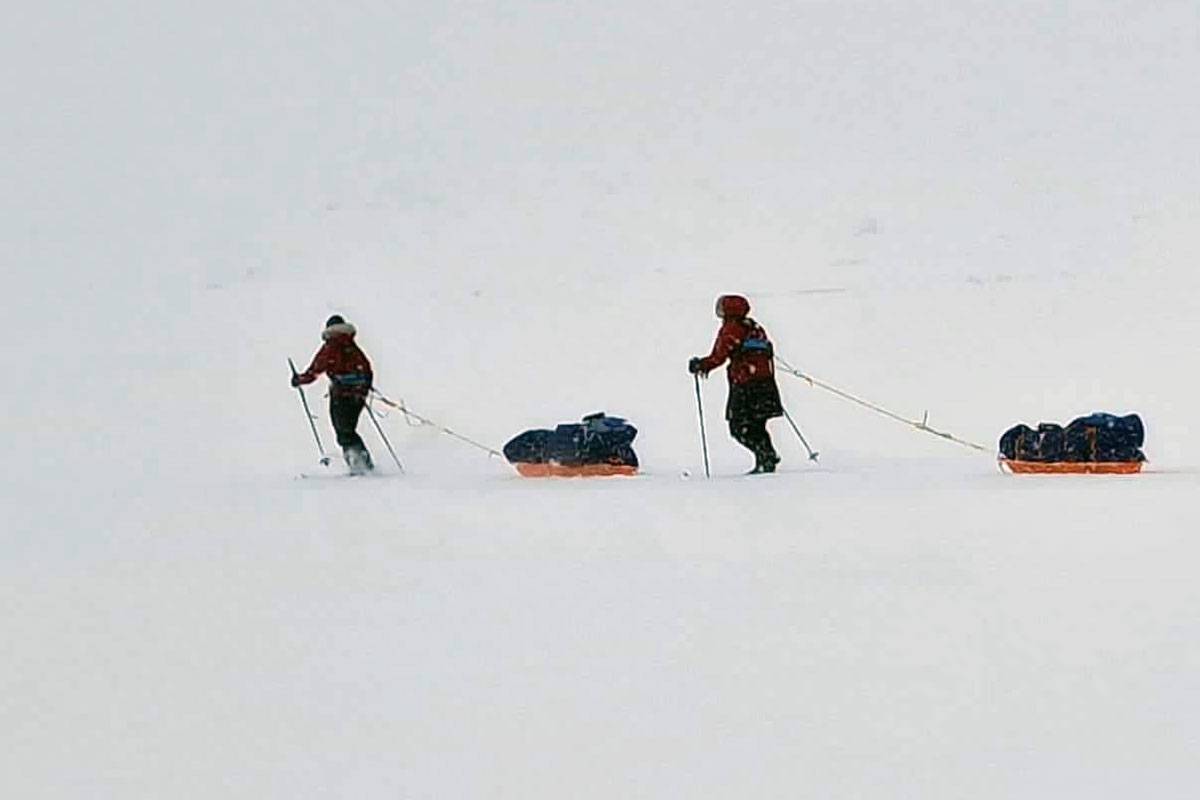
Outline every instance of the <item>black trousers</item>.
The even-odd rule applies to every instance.
[[[734,439],[753,453],[757,464],[761,465],[768,461],[778,461],[778,456],[766,427],[767,418],[757,418],[730,420],[730,432]]]
[[[365,398],[351,394],[335,394],[331,392],[330,397],[330,417],[335,430],[338,444],[344,449],[366,450],[363,440],[356,430],[359,418],[365,406]]]
[[[778,461],[778,456],[766,427],[767,420],[783,415],[782,405],[777,385],[773,378],[740,385],[731,385],[726,410],[726,417],[732,437],[754,454],[757,466],[769,461]]]

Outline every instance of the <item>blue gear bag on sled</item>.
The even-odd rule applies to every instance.
[[[639,464],[631,445],[638,431],[622,417],[610,417],[600,412],[584,417],[581,423],[558,424],[553,430],[539,429],[526,431],[513,438],[503,448],[504,455],[517,469],[520,474],[527,477],[582,477],[636,474]]]

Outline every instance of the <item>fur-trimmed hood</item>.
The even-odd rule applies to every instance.
[[[329,341],[334,338],[344,336],[352,338],[356,335],[356,328],[351,323],[343,322],[326,327],[321,334],[324,341]]]

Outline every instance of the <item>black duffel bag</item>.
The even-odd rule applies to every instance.
[[[1002,435],[999,444],[1000,454],[1008,460],[1038,462],[1117,462],[1144,461],[1145,457],[1141,450],[1144,442],[1144,425],[1138,414],[1119,416],[1101,412],[1075,419],[1066,428],[1054,423],[1041,423],[1036,430],[1022,424],[1012,427]]]

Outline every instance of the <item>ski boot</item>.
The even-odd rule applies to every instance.
[[[374,470],[374,464],[368,451],[364,448],[346,448],[344,451],[344,457],[348,468],[351,475],[361,475],[366,474]]]
[[[767,453],[756,454],[756,463],[753,469],[747,473],[748,475],[767,474],[774,473],[778,464],[781,460],[777,454],[771,452]]]

